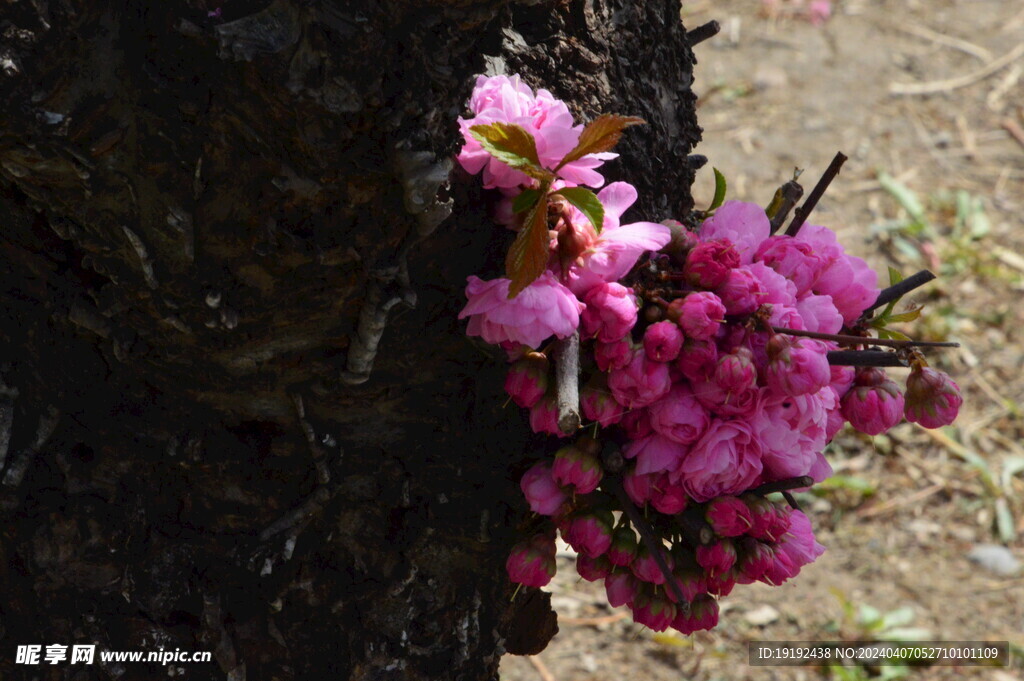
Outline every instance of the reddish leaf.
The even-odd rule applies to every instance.
[[[511,281],[508,298],[513,298],[534,281],[545,271],[549,257],[549,238],[547,208],[548,202],[546,197],[538,201],[527,217],[518,236],[510,248],[506,258],[506,275]]]
[[[645,123],[644,119],[608,114],[604,114],[592,121],[583,131],[575,148],[566,155],[559,164],[558,168],[589,154],[609,151],[617,144],[621,137],[622,131],[628,127]]]
[[[475,125],[470,128],[470,133],[490,155],[513,168],[521,171],[531,177],[544,181],[551,177],[551,172],[541,167],[534,137],[525,129],[518,125],[501,122],[486,125]]]

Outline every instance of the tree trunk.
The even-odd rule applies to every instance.
[[[567,100],[581,121],[603,112],[641,115],[649,124],[628,131],[607,174],[636,183],[641,197],[633,217],[657,220],[689,211],[693,171],[685,157],[699,137],[691,86],[693,58],[679,19],[679,0],[453,1],[225,0],[218,17],[215,0],[108,3],[91,0],[31,0],[0,8],[0,200],[4,223],[0,241],[0,458],[2,678],[152,679],[171,673],[158,664],[130,663],[16,665],[17,644],[97,644],[97,650],[213,651],[213,662],[173,665],[188,679],[486,679],[496,677],[500,654],[540,650],[557,628],[544,597],[528,589],[513,601],[503,562],[526,513],[517,478],[552,443],[532,436],[519,409],[503,406],[503,357],[467,338],[457,318],[467,274],[499,275],[510,232],[492,225],[478,179],[448,168],[459,141],[456,124],[477,73],[506,71]]]

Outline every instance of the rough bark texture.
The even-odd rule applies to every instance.
[[[693,58],[679,21],[678,0],[572,0],[568,2],[232,0],[213,18],[214,0],[109,3],[87,0],[32,0],[0,8],[0,297],[0,674],[2,678],[146,679],[166,676],[167,669],[145,664],[15,666],[16,644],[91,643],[113,650],[212,650],[215,662],[181,666],[191,679],[484,679],[496,677],[500,653],[538,651],[556,629],[543,596],[522,593],[511,606],[503,559],[526,513],[515,482],[530,460],[551,444],[531,437],[517,409],[502,407],[503,362],[495,352],[468,339],[456,317],[468,273],[498,274],[510,233],[491,225],[479,183],[456,171],[446,187],[447,161],[457,147],[456,123],[477,73],[506,69],[568,100],[581,118],[607,112],[640,115],[650,124],[629,131],[608,174],[639,186],[636,218],[660,219],[689,209],[692,172],[683,159],[699,136],[691,90]]]

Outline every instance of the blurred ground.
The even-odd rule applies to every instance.
[[[942,640],[1008,640],[1018,648],[1010,669],[960,668],[888,669],[909,679],[1024,679],[1024,572],[1002,575],[967,558],[977,544],[1001,544],[1024,563],[1024,306],[1024,134],[1013,137],[1024,125],[1024,7],[1020,0],[838,0],[827,24],[818,28],[790,13],[792,3],[779,0],[775,16],[767,16],[757,0],[696,0],[685,4],[683,19],[689,29],[716,18],[724,30],[698,47],[697,88],[705,140],[697,150],[711,159],[693,191],[699,207],[713,194],[712,164],[729,179],[729,197],[765,203],[796,166],[807,169],[802,181],[808,191],[838,149],[850,157],[811,220],[838,229],[848,249],[866,258],[883,277],[888,265],[908,274],[927,267],[942,278],[914,295],[929,317],[903,329],[916,338],[960,341],[962,349],[928,356],[961,384],[967,401],[955,428],[930,433],[907,423],[876,439],[843,432],[827,451],[838,476],[803,501],[828,552],[784,587],[739,587],[722,602],[722,625],[689,638],[656,635],[606,606],[603,589],[577,579],[569,557],[559,558],[559,574],[551,588],[562,631],[538,658],[505,657],[501,672],[506,681],[592,681],[630,677],[654,680],[829,679],[829,672],[812,668],[754,668],[747,665],[747,640],[850,639],[867,634],[855,616],[864,606],[895,613],[893,623]],[[933,94],[893,94],[906,84],[932,84]],[[833,679],[876,679],[863,669]]]

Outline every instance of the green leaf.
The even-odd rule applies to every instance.
[[[879,329],[878,332],[879,338],[906,341],[912,340],[911,338],[901,332],[890,329]]]
[[[511,281],[508,298],[513,298],[534,281],[543,273],[547,265],[549,253],[549,241],[547,207],[548,203],[545,196],[535,204],[528,215],[518,236],[511,246],[506,258],[506,275]],[[542,191],[547,192],[547,186]]]
[[[1011,456],[1004,459],[1002,464],[1001,479],[1002,486],[1006,494],[1012,494],[1012,481],[1013,477],[1024,472],[1024,456]]]
[[[888,319],[889,322],[908,322],[913,321],[920,317],[923,309],[922,306],[902,313],[891,315]]]
[[[997,531],[1000,540],[1006,543],[1010,543],[1014,541],[1017,534],[1013,514],[1005,497],[998,497],[995,502],[995,515]]]
[[[927,226],[927,220],[924,207],[915,192],[896,180],[887,173],[883,172],[878,175],[878,180],[883,189],[891,194],[896,201],[904,208],[918,227],[923,228]]]
[[[722,205],[725,199],[727,188],[727,183],[725,177],[717,168],[713,168],[715,180],[715,192],[711,204],[705,213],[712,212]]]
[[[897,270],[891,266],[888,267],[889,283],[890,287],[901,282],[904,278],[902,274]]]
[[[525,189],[512,200],[512,212],[517,214],[528,210],[533,207],[541,195],[539,189]]]
[[[603,205],[593,192],[583,187],[568,187],[557,191],[554,195],[560,195],[579,210],[591,223],[597,232],[601,232],[605,213]]]
[[[915,618],[915,611],[909,607],[903,607],[885,613],[882,618],[882,626],[883,630],[890,630],[899,627],[904,627],[912,623]]]
[[[552,173],[542,167],[539,160],[534,137],[525,129],[518,125],[501,122],[485,125],[475,125],[470,128],[470,133],[490,155],[513,168],[521,171],[529,176],[542,181],[548,181],[553,178]]]
[[[581,134],[577,144],[559,163],[556,170],[571,162],[590,154],[609,151],[618,143],[625,128],[646,123],[642,118],[605,114],[600,116],[586,126]]]

